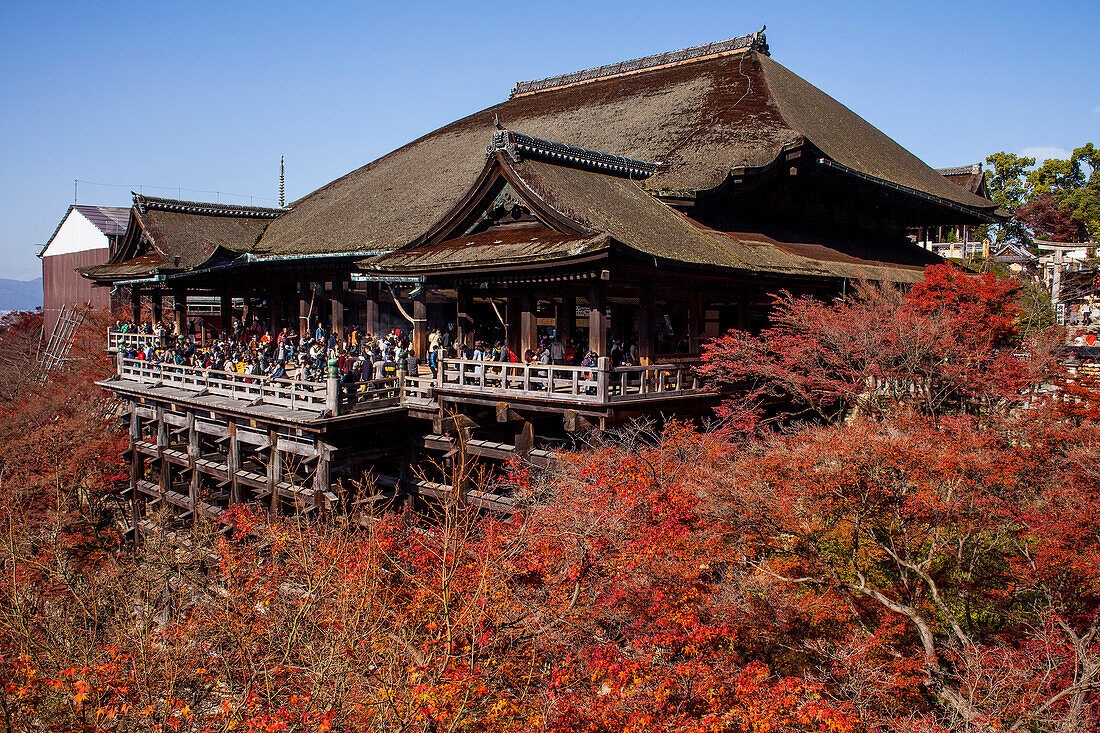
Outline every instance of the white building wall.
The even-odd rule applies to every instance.
[[[73,209],[69,213],[42,256],[60,255],[97,249],[107,249],[109,245],[108,237],[103,233],[77,209]]]

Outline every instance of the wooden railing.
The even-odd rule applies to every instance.
[[[120,356],[118,360],[118,375],[121,379],[147,384],[177,388],[201,395],[217,395],[255,405],[271,405],[333,416],[351,411],[399,405],[400,395],[397,378],[364,381],[342,385],[334,379],[323,382],[250,375],[183,365],[153,363],[143,360],[127,359]]]
[[[501,362],[446,359],[441,363],[439,389],[451,392],[519,397],[566,402],[603,404],[617,402],[659,399],[702,393],[706,390],[694,373],[692,364],[672,364],[611,368],[609,359],[601,357],[597,367],[505,363]]]
[[[159,341],[155,334],[145,334],[133,332],[121,332],[114,329],[109,329],[107,335],[107,350],[111,353],[116,353],[122,349],[139,349],[143,347],[155,347]]]
[[[265,377],[190,366],[164,363],[159,364],[141,360],[119,358],[118,376],[124,379],[149,384],[157,384],[193,392],[223,396],[250,403],[279,405],[288,408],[322,412],[329,405],[327,383]]]
[[[392,406],[399,404],[400,396],[397,378],[382,378],[384,379],[368,380],[338,385],[339,395],[339,410],[341,414],[346,412]]]
[[[434,398],[435,378],[423,377],[404,376],[402,382],[401,403],[410,406],[424,407],[434,404]]]
[[[620,367],[612,369],[608,384],[607,400],[611,402],[659,399],[705,391],[702,382],[695,373],[694,365],[686,363]]]

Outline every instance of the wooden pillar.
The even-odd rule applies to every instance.
[[[524,294],[521,298],[519,346],[520,350],[517,353],[521,359],[528,349],[533,350],[537,348],[537,300],[529,294]]]
[[[130,293],[130,311],[131,319],[135,325],[140,323],[141,319],[141,291],[139,286],[135,284],[131,286]]]
[[[237,437],[237,425],[236,420],[230,418],[227,422],[227,430],[229,441],[227,460],[228,475],[230,484],[229,501],[230,505],[238,504],[242,502],[238,477],[238,472],[240,468],[240,456],[239,443]]]
[[[276,338],[281,331],[282,315],[282,295],[283,283],[276,283],[271,287],[268,300],[269,306],[269,328],[272,338]]]
[[[719,320],[720,314],[717,308],[707,308],[707,304],[704,300],[703,306],[704,312],[704,333],[707,339],[719,338],[720,334],[720,325]]]
[[[266,469],[266,488],[268,492],[269,506],[269,514],[274,517],[279,506],[278,497],[278,484],[281,477],[281,457],[278,449],[277,434],[274,428],[269,428],[268,433],[269,444],[268,449],[269,454]]]
[[[566,343],[574,336],[576,319],[576,298],[573,294],[562,297],[561,312],[561,317],[558,323],[559,335],[561,342]]]
[[[186,289],[182,287],[177,287],[173,289],[173,306],[175,322],[175,332],[177,336],[183,336],[187,333],[186,322],[187,320]]]
[[[200,456],[200,437],[195,425],[195,418],[194,413],[187,413],[188,447],[187,452],[190,475],[189,498],[189,505],[192,516],[192,523],[196,525],[198,520],[199,492],[199,471],[197,463]]]
[[[160,323],[163,319],[163,294],[161,290],[157,288],[152,295],[152,318],[154,323]]]
[[[607,351],[607,319],[605,311],[606,304],[602,282],[594,282],[591,286],[589,297],[589,343],[588,348],[598,355],[605,355]]]
[[[330,317],[331,323],[331,332],[337,336],[338,340],[342,340],[344,336],[344,282],[341,280],[335,280],[333,284],[332,294],[330,302],[331,313]]]
[[[160,493],[161,507],[165,507],[165,495],[170,487],[170,466],[163,452],[168,447],[168,430],[164,418],[164,409],[162,405],[158,405],[156,409],[157,431],[156,441],[159,473],[158,480],[158,486]]]
[[[464,344],[472,346],[469,342],[472,332],[472,319],[469,314],[470,308],[469,290],[460,286],[457,288],[456,309],[456,340],[455,347]]]
[[[517,353],[518,356],[522,357],[522,351],[520,345],[521,319],[520,316],[520,299],[518,295],[509,292],[506,299],[505,310],[505,327],[506,335],[505,342],[509,349]]]
[[[379,337],[380,323],[380,319],[379,284],[370,282],[367,286],[366,315],[366,327],[367,331],[375,340]]]
[[[427,308],[427,287],[421,286],[420,291],[413,300],[413,312],[412,347],[414,352],[419,359],[426,362],[427,355],[428,335]]]
[[[298,327],[299,336],[310,334],[310,310],[312,294],[311,283],[307,280],[303,280],[298,283],[299,326]]]
[[[330,461],[331,447],[319,439],[316,441],[317,457],[317,464],[313,479],[313,502],[317,510],[328,509],[325,494],[330,489]]]
[[[638,331],[638,351],[640,363],[645,366],[655,363],[654,325],[655,311],[655,298],[651,288],[646,287],[641,296],[639,306]]]
[[[228,291],[223,289],[220,295],[220,315],[222,322],[222,328],[223,334],[228,334],[232,332],[232,298]]]
[[[702,291],[693,293],[689,302],[688,335],[688,341],[689,353],[694,354],[700,353],[700,345],[705,332],[703,301]]]
[[[138,482],[142,477],[144,470],[144,458],[137,446],[137,442],[141,439],[140,422],[136,403],[131,403],[130,438],[131,464],[131,477],[130,481],[131,499],[131,526],[132,544],[136,548],[140,541],[139,523],[144,512],[145,498],[138,488]]]

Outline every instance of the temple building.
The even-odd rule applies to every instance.
[[[934,170],[853,112],[771,58],[763,31],[735,39],[518,84],[505,101],[434,131],[279,209],[170,200],[135,195],[127,232],[108,262],[81,270],[94,283],[129,290],[132,303],[169,296],[180,314],[190,298],[218,297],[224,320],[259,318],[271,331],[312,329],[321,321],[339,334],[354,325],[374,335],[398,326],[411,332],[414,350],[424,358],[431,329],[454,329],[457,342],[505,341],[519,354],[550,336],[576,340],[601,357],[598,368],[474,365],[445,357],[436,372],[352,391],[324,383],[251,383],[120,361],[119,376],[103,384],[131,402],[135,497],[177,504],[193,516],[239,501],[261,498],[288,509],[320,506],[338,495],[335,478],[370,468],[394,491],[416,500],[445,490],[425,479],[409,480],[417,452],[454,453],[456,428],[468,430],[462,449],[493,459],[517,455],[544,461],[564,431],[599,430],[639,415],[699,414],[717,398],[690,374],[703,342],[731,328],[757,330],[765,325],[773,294],[782,290],[833,298],[855,280],[913,282],[939,257],[914,243],[907,231],[981,225],[999,217],[992,201]],[[606,358],[614,341],[634,344],[639,365],[612,367]],[[493,509],[506,499],[484,495],[476,500]]]
[[[44,329],[46,334],[52,333],[63,308],[87,305],[96,310],[106,308],[112,304],[108,289],[93,287],[92,283],[78,275],[77,269],[105,263],[114,254],[126,230],[129,213],[128,208],[72,204],[38,255],[42,261]]]

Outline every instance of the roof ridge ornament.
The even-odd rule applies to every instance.
[[[537,138],[505,129],[492,131],[491,141],[486,150],[487,158],[501,151],[516,163],[521,162],[524,155],[534,158],[590,169],[602,173],[626,176],[632,178],[647,178],[656,171],[658,164],[580,148]]]
[[[770,56],[770,51],[765,34],[766,24],[758,31],[726,40],[648,56],[541,79],[517,82],[509,98],[534,94],[539,92],[584,84],[605,79],[637,73],[652,69],[676,66],[700,60],[747,51],[754,51]]]
[[[197,202],[148,196],[143,194],[131,192],[135,205],[142,214],[150,210],[171,211],[171,212],[255,218],[276,218],[290,209],[284,207],[278,208],[238,205],[223,203]]]

